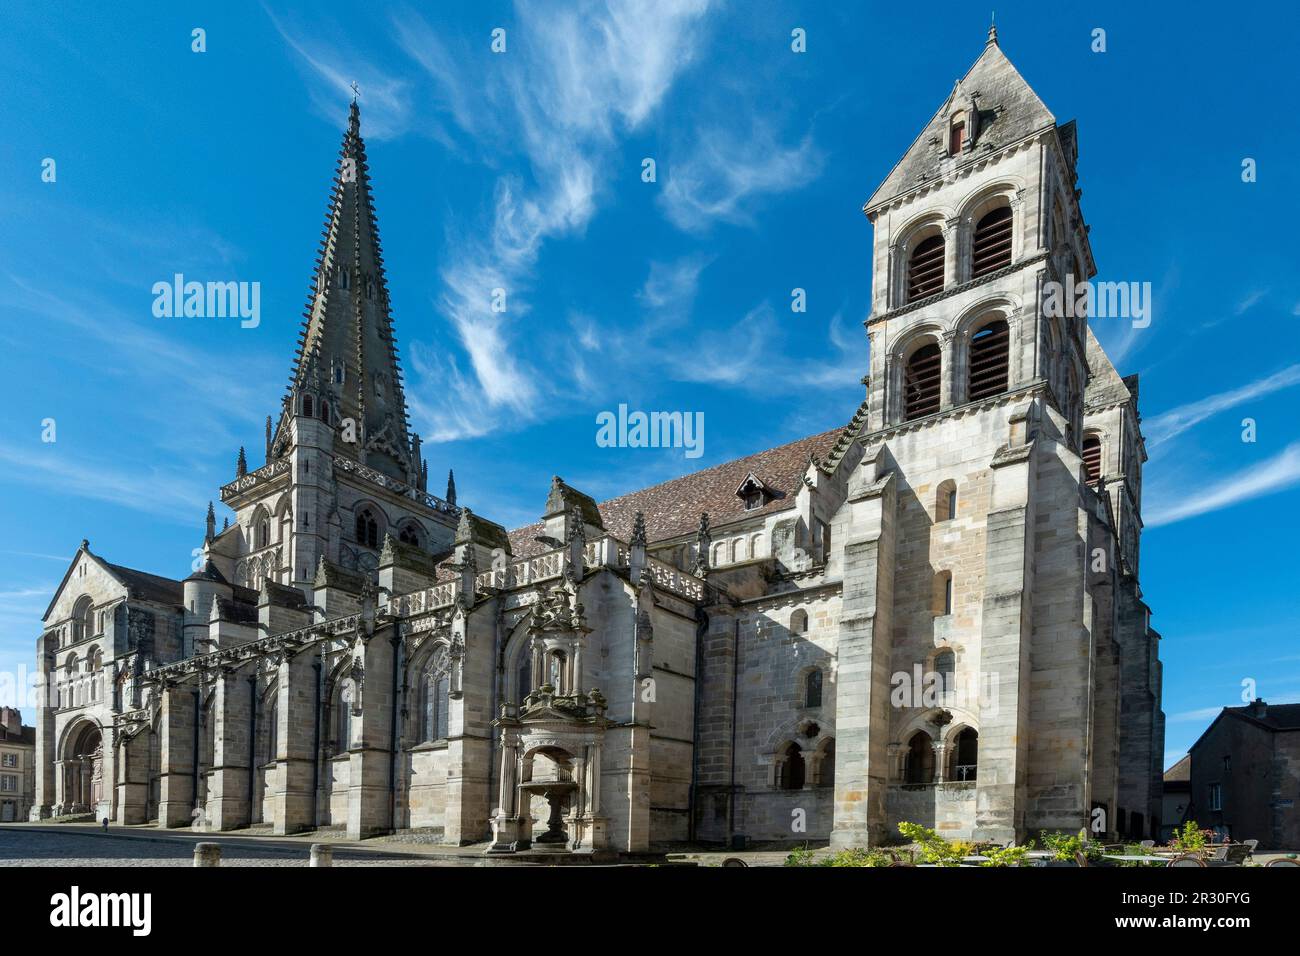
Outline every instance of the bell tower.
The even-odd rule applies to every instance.
[[[1041,309],[1045,282],[1080,283],[1096,272],[1078,202],[1074,123],[1060,124],[1003,53],[991,28],[985,48],[863,208],[874,229],[872,311],[866,324],[870,340],[869,427],[874,430],[931,416],[1045,379],[1068,431],[1079,434],[1086,372],[1086,315],[1047,320]]]

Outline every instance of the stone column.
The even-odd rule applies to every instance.
[[[132,825],[146,823],[147,817],[148,790],[151,730],[145,728],[129,738],[119,740],[118,750],[116,820],[119,825]]]
[[[161,690],[160,741],[160,795],[158,825],[163,828],[188,826],[192,823],[195,805],[194,778],[195,759],[194,742],[197,690],[191,685],[168,685]]]
[[[50,817],[54,811],[54,805],[57,801],[56,780],[58,761],[56,761],[55,708],[51,699],[54,681],[52,674],[52,654],[58,640],[51,634],[39,638],[37,644],[37,655],[40,684],[38,692],[35,724],[36,730],[34,800],[28,819],[35,821]]]
[[[314,827],[313,758],[317,680],[314,666],[315,650],[311,648],[293,654],[286,652],[280,663],[278,677],[276,770],[272,775],[271,800],[274,814],[273,833],[277,835],[296,833]]]
[[[996,693],[996,707],[981,708],[975,830],[975,840],[1001,842],[1019,841],[1024,832],[1030,708],[1030,657],[1032,615],[1035,465],[1032,445],[1020,444],[999,453],[991,463],[991,507],[986,519],[984,592],[982,618],[981,675]]]
[[[838,654],[838,682],[836,693],[837,766],[834,793],[834,823],[829,842],[837,848],[879,844],[887,835],[886,807],[892,710],[889,701],[892,641],[892,621],[896,523],[896,489],[891,475],[877,477],[881,463],[865,458],[849,496],[850,524],[845,533],[843,595]]]
[[[357,840],[392,831],[391,759],[391,734],[393,702],[394,647],[388,628],[379,630],[362,645],[361,655],[364,672],[364,689],[361,693],[361,716],[357,718],[354,711],[354,724],[360,722],[350,753],[347,830],[348,839]]]
[[[249,763],[251,705],[248,681],[234,668],[224,670],[216,677],[213,707],[213,766],[209,778],[206,804],[208,825],[214,830],[231,830],[249,825],[251,809],[248,794],[251,769]]]
[[[935,775],[934,779],[936,783],[944,783],[948,781],[948,768],[947,764],[948,756],[948,749],[947,745],[941,742],[936,742],[932,744],[934,755]]]

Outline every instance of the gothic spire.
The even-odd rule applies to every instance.
[[[454,471],[449,469],[448,481],[445,499],[448,504],[454,506],[456,503],[456,488],[454,478]]]
[[[418,465],[411,464],[409,424],[364,142],[360,132],[359,107],[355,101],[350,105],[348,126],[343,137],[290,384],[290,393],[298,404],[290,413],[309,414],[298,391],[318,391],[311,405],[311,417],[324,417],[321,403],[329,403],[329,419],[334,422],[350,418],[356,423],[356,444],[340,444],[338,451],[352,454],[372,466],[414,485],[418,477]]]
[[[210,501],[207,509],[205,525],[205,542],[210,542],[214,539],[215,533],[215,515],[212,501]]]

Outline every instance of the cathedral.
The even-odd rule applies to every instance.
[[[896,839],[899,821],[922,823],[951,838],[1020,843],[1042,830],[1089,831],[1107,839],[1157,836],[1164,733],[1158,641],[1139,583],[1143,443],[1136,376],[1119,376],[1081,315],[1043,309],[1047,288],[1088,282],[1097,272],[1079,201],[1076,124],[1058,121],[1004,55],[992,30],[982,52],[863,208],[874,238],[863,401],[837,428],[600,503],[559,477],[537,490],[538,521],[513,531],[458,503],[453,479],[441,498],[431,493],[420,439],[409,423],[358,107],[352,103],[287,393],[267,427],[261,465],[240,450],[234,475],[218,494],[232,515],[219,530],[213,508],[188,578],[175,579],[116,565],[83,541],[45,615],[36,653],[45,688],[38,712],[35,819],[92,815],[120,824],[288,834],[332,827],[354,839],[403,831],[504,856],[644,854],[680,842],[815,841],[859,847]]]

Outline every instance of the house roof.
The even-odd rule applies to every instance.
[[[1269,704],[1261,701],[1238,707],[1225,707],[1191,746],[1190,751],[1194,751],[1218,723],[1225,718],[1235,718],[1271,732],[1300,731],[1300,704]]]
[[[949,107],[955,97],[972,96],[979,114],[976,142],[970,160],[974,160],[1020,140],[1034,132],[1054,124],[1055,117],[1002,52],[992,35],[982,52],[867,203],[867,209],[906,192],[939,175]]]
[[[88,540],[83,539],[77,552],[74,556],[42,617],[42,621],[47,620],[71,576],[82,553],[97,563],[128,590],[133,597],[158,603],[183,606],[183,587],[182,582],[110,563],[91,551]]]
[[[1163,779],[1166,784],[1177,782],[1185,782],[1190,781],[1191,771],[1191,759],[1190,754],[1184,756],[1164,772]]]
[[[33,726],[21,726],[19,734],[15,735],[9,732],[7,728],[0,724],[0,742],[28,745],[34,746],[36,741],[36,728]]]
[[[598,503],[598,508],[606,531],[623,541],[629,540],[637,511],[643,512],[648,542],[661,541],[694,532],[698,528],[701,513],[708,512],[712,528],[740,519],[767,515],[792,508],[811,457],[822,458],[834,448],[844,429],[837,428]],[[512,556],[517,559],[533,556],[549,549],[535,538],[544,531],[542,521],[509,532]],[[773,497],[761,508],[747,511],[736,491],[751,473],[761,480]]]

